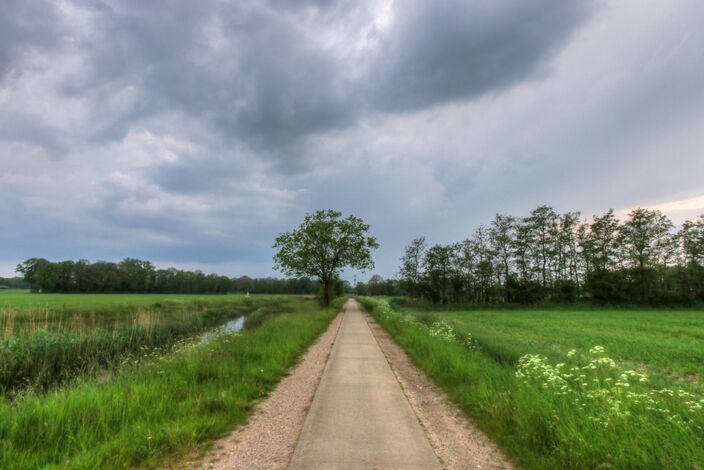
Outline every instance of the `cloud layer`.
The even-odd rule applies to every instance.
[[[518,5],[507,0],[363,1],[342,0],[157,2],[68,0],[41,3],[10,0],[0,7],[0,216],[7,226],[0,233],[0,266],[8,266],[27,257],[112,259],[135,255],[166,263],[262,275],[271,273],[271,243],[275,234],[296,224],[305,212],[329,206],[356,213],[370,222],[383,245],[377,264],[382,275],[392,275],[404,243],[421,233],[440,241],[460,238],[497,211],[524,212],[543,202],[586,212],[696,198],[702,195],[704,104],[702,44],[704,36],[696,22],[704,7],[692,0],[645,6],[638,2],[527,0]]]

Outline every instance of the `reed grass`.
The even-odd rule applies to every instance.
[[[137,467],[156,468],[178,461],[196,446],[204,445],[244,422],[251,412],[254,401],[266,395],[318,335],[324,331],[335,314],[337,308],[321,309],[316,303],[295,301],[289,304],[289,313],[269,316],[259,328],[243,333],[223,334],[206,343],[189,343],[170,354],[129,368],[107,382],[90,379],[43,394],[29,393],[14,402],[0,402],[0,468],[25,469],[48,468],[58,469],[133,468]]]
[[[4,335],[0,342],[0,394],[9,397],[27,390],[42,392],[82,376],[110,375],[127,364],[157,355],[166,354],[176,344],[230,319],[249,314],[260,309],[275,309],[284,303],[283,299],[268,298],[248,299],[241,298],[230,302],[221,301],[214,303],[193,302],[185,303],[161,303],[145,307],[141,306],[117,307],[113,310],[103,307],[98,311],[74,313],[48,311],[36,312],[3,312],[1,327]]]

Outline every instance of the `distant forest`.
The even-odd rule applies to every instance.
[[[170,293],[193,294],[255,293],[288,294],[312,294],[318,292],[319,287],[316,281],[306,278],[296,279],[252,278],[245,276],[234,278],[213,274],[205,274],[199,271],[189,271],[173,269],[157,269],[148,261],[129,258],[117,263],[104,261],[90,262],[85,260],[53,262],[40,258],[32,258],[17,266],[17,272],[22,274],[25,285],[34,291],[49,293]]]
[[[0,277],[0,285],[12,289],[27,289],[31,286],[21,277],[6,278]]]
[[[374,276],[366,283],[359,282],[354,286],[341,281],[337,290],[364,295],[403,295],[435,303],[499,304],[570,303],[583,300],[617,304],[692,305],[704,303],[704,214],[693,221],[685,221],[677,231],[670,220],[659,211],[635,209],[622,221],[611,210],[588,219],[581,218],[579,212],[558,213],[550,206],[540,206],[525,217],[497,214],[489,225],[482,225],[467,239],[459,243],[428,245],[424,236],[413,240],[403,254],[398,280]],[[238,293],[313,294],[319,291],[318,281],[307,278],[293,279],[230,277],[173,269],[157,269],[148,261],[128,258],[118,263],[110,262],[69,261],[55,262],[33,257],[16,267],[22,278],[0,279],[0,285],[43,292],[88,293]]]
[[[354,287],[350,285],[345,284],[345,291],[352,294],[368,296],[401,296],[405,294],[403,287],[401,282],[395,279],[385,279],[376,273],[375,275],[371,276],[367,283],[361,282],[357,282]]]
[[[581,218],[579,212],[558,213],[550,206],[540,206],[524,217],[497,214],[488,226],[480,226],[470,238],[458,243],[428,246],[424,237],[415,239],[405,250],[400,267],[400,281],[407,295],[435,303],[461,303],[484,304],[553,302],[562,303],[589,300],[606,303],[666,305],[692,305],[704,302],[704,214],[694,221],[685,221],[677,232],[671,221],[658,210],[638,209],[631,211],[625,220],[619,220],[612,210],[587,220]]]

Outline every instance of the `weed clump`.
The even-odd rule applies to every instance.
[[[588,419],[605,427],[613,425],[615,420],[636,422],[665,420],[685,428],[701,431],[704,418],[704,397],[698,397],[683,389],[653,389],[648,387],[650,380],[646,373],[620,368],[614,360],[608,357],[603,346],[593,346],[587,354],[579,355],[575,349],[567,351],[565,362],[551,364],[546,357],[535,354],[527,354],[520,358],[517,367],[516,376],[524,386],[536,388],[551,396],[555,409],[567,410],[574,408],[587,415]]]

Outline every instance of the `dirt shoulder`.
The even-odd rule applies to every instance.
[[[515,467],[503,454],[462,412],[457,406],[450,402],[443,392],[428,379],[422,371],[413,365],[406,353],[397,345],[386,331],[369,315],[365,314],[369,326],[399,382],[403,391],[423,428],[437,456],[446,470],[463,469],[511,469]]]
[[[315,342],[292,370],[277,386],[268,397],[259,403],[248,423],[214,444],[202,458],[195,459],[178,467],[187,468],[273,470],[283,470],[288,468],[312,401],[319,384],[342,320],[342,313],[333,320],[327,331]],[[368,314],[363,313],[371,330],[423,429],[435,453],[446,470],[457,469],[511,469],[515,467],[490,440],[464,416],[461,410],[449,401],[443,392],[430,381],[410,360],[406,354],[393,340]]]
[[[292,456],[310,405],[319,383],[342,319],[342,314],[338,314],[326,331],[308,350],[298,363],[265,399],[257,405],[255,411],[247,424],[239,428],[228,436],[214,443],[213,448],[200,459],[189,462],[185,467],[191,468],[261,470],[282,470],[287,468]]]

